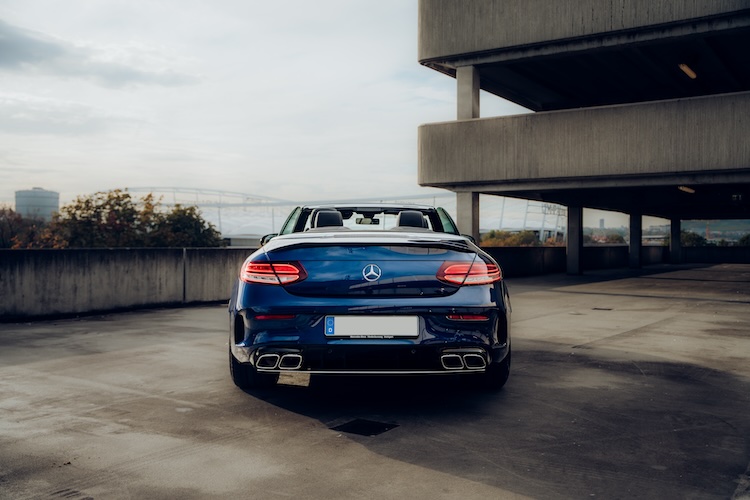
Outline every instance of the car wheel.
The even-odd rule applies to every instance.
[[[252,365],[239,363],[233,355],[230,348],[229,353],[229,361],[230,373],[233,381],[240,389],[248,389],[266,387],[272,386],[276,384],[278,380],[278,374],[272,374],[258,373]]]
[[[501,389],[506,383],[510,375],[511,357],[511,353],[510,350],[502,362],[495,364],[489,364],[483,376],[483,387],[488,390],[496,391]]]

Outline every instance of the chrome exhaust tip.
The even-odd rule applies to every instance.
[[[299,354],[286,354],[281,357],[279,364],[279,368],[283,370],[296,370],[301,368],[303,360],[302,356]]]
[[[464,362],[461,356],[457,354],[443,354],[441,357],[441,362],[444,369],[449,370],[460,370],[464,368]]]
[[[485,369],[487,364],[485,359],[483,355],[477,354],[464,354],[463,357],[463,362],[466,368],[472,370],[480,370]]]
[[[256,367],[260,369],[274,369],[278,366],[280,359],[280,355],[273,353],[269,354],[263,354],[259,356],[256,362]]]

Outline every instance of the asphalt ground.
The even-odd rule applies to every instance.
[[[339,379],[312,388],[304,375],[285,376],[277,388],[244,393],[232,384],[227,369],[228,320],[224,305],[154,310],[55,321],[0,325],[0,497],[45,499],[272,498],[377,498],[442,499],[505,498],[750,499],[750,264],[670,267],[596,272],[580,276],[559,275],[510,280],[513,309],[513,363],[510,381],[500,393],[481,392],[455,378]]]

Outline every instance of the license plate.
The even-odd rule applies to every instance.
[[[419,332],[419,318],[415,316],[325,316],[325,335],[332,337],[392,338],[397,337],[417,337]]]

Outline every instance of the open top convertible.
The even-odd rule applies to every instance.
[[[330,205],[295,208],[278,233],[264,238],[264,245],[247,258],[242,266],[229,303],[230,323],[229,355],[231,376],[238,387],[247,388],[274,384],[282,372],[303,372],[315,375],[434,375],[457,374],[472,376],[480,386],[500,389],[508,379],[511,359],[510,332],[510,301],[499,265],[467,237],[459,235],[454,222],[444,209],[424,206],[382,205]]]

